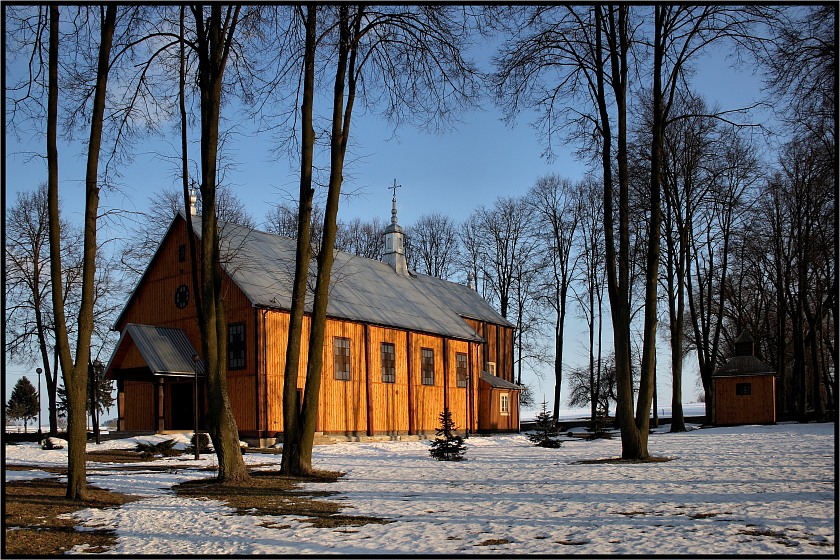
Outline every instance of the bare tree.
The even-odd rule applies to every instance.
[[[348,222],[338,222],[337,228],[335,249],[358,256],[379,261],[384,251],[384,243],[383,232],[385,228],[384,222],[378,217],[374,217],[371,221],[364,221],[358,218]]]
[[[197,79],[200,96],[201,163],[200,168],[200,190],[203,209],[201,219],[200,273],[201,283],[201,317],[200,326],[208,392],[209,430],[219,462],[218,481],[229,482],[247,479],[248,475],[239,447],[238,432],[227,392],[226,363],[227,336],[224,310],[220,256],[217,184],[219,137],[219,123],[225,72],[240,19],[241,6],[223,6],[215,4],[206,9],[200,5],[190,6],[194,21],[194,48],[197,59]]]
[[[317,258],[317,273],[310,331],[306,381],[299,423],[296,402],[293,393],[297,377],[296,366],[291,365],[294,347],[299,346],[300,330],[290,329],[284,399],[284,450],[290,453],[289,461],[284,455],[283,471],[289,473],[308,473],[311,469],[311,453],[318,407],[328,292],[337,227],[337,213],[353,111],[356,100],[381,107],[382,113],[394,123],[412,120],[427,128],[450,125],[446,120],[459,107],[470,104],[476,87],[476,71],[460,55],[465,43],[465,29],[457,16],[457,10],[421,7],[372,7],[340,5],[325,9],[324,33],[320,44],[305,43],[304,70],[321,48],[330,60],[328,67],[334,69],[332,111],[329,136],[329,175],[322,244]],[[311,188],[304,194],[305,184],[311,184],[312,160],[301,159],[301,209],[299,216],[298,251],[295,288],[303,288],[308,269],[310,213],[305,209],[311,202]],[[314,135],[305,121],[301,152],[309,152],[314,144]],[[305,73],[304,100],[314,92],[314,80],[309,82],[310,73]],[[303,305],[303,294],[293,298],[292,319]],[[315,26],[315,13],[306,16],[307,30]],[[303,110],[304,119],[309,119],[310,111]]]
[[[499,197],[491,208],[480,206],[473,214],[477,228],[477,241],[480,245],[480,254],[484,259],[478,264],[480,274],[498,305],[502,317],[508,317],[512,300],[515,280],[519,272],[528,268],[526,264],[532,254],[535,243],[532,216],[529,206],[524,198]]]
[[[757,161],[749,144],[733,131],[724,131],[715,151],[712,183],[703,203],[694,219],[694,227],[690,235],[690,267],[693,272],[686,275],[687,296],[693,331],[693,345],[697,352],[701,379],[704,387],[707,418],[713,419],[714,395],[712,388],[712,374],[722,358],[725,295],[728,278],[733,235],[746,214],[752,189],[759,177]]]
[[[663,259],[663,276],[668,307],[668,324],[670,332],[672,395],[672,416],[670,431],[675,432],[686,431],[682,407],[682,370],[685,350],[684,325],[686,314],[686,275],[690,273],[689,242],[696,210],[711,185],[709,173],[714,152],[711,146],[715,122],[707,114],[701,99],[695,99],[688,102],[695,116],[675,121],[670,124],[664,135],[662,170],[664,199],[663,224],[662,234],[665,244]]]
[[[45,184],[32,193],[18,193],[16,202],[6,215],[6,315],[5,319],[7,356],[20,360],[38,356],[45,375],[48,401],[50,435],[57,433],[57,409],[58,365],[53,359],[56,349],[51,290],[52,285],[49,271],[47,189]],[[82,237],[63,220],[61,224],[64,269],[62,287],[62,300],[66,309],[75,309],[78,302],[81,272],[79,249]]]
[[[801,135],[810,135],[831,152],[836,141],[837,104],[836,99],[837,57],[837,39],[835,22],[837,17],[837,6],[829,3],[806,6],[763,6],[765,20],[770,24],[772,37],[770,43],[757,51],[766,74],[766,82],[776,95],[782,95],[786,103],[778,105],[780,116]]]
[[[475,288],[485,300],[489,300],[489,286],[486,277],[482,275],[482,267],[487,258],[485,251],[480,215],[474,212],[461,225],[459,229],[459,235],[462,251],[459,265],[467,279],[467,283]]]
[[[748,23],[738,18],[739,11],[725,7],[596,5],[586,6],[521,8],[505,13],[505,26],[515,31],[498,54],[494,86],[509,118],[513,118],[524,106],[538,111],[538,123],[551,153],[552,142],[561,136],[574,139],[601,164],[603,170],[607,284],[610,297],[618,384],[617,412],[622,433],[622,458],[647,459],[649,415],[655,389],[655,336],[657,325],[662,140],[675,94],[685,87],[688,64],[711,42],[739,34]],[[651,70],[651,97],[643,101],[651,105],[649,184],[643,200],[648,206],[639,232],[645,232],[644,295],[640,384],[634,417],[630,363],[631,333],[631,294],[630,177],[627,134],[630,85],[647,69]],[[650,66],[645,68],[643,54],[651,52]],[[642,37],[648,31],[652,38]]]
[[[285,237],[293,239],[297,239],[298,231],[298,210],[286,204],[277,204],[268,211],[265,218],[267,231]],[[317,253],[321,245],[324,210],[318,203],[313,203],[311,212],[310,235],[310,244],[313,251]]]
[[[554,397],[552,417],[554,422],[558,422],[563,375],[563,349],[568,290],[572,282],[577,261],[573,256],[574,241],[578,230],[580,215],[578,210],[580,202],[577,198],[571,180],[554,175],[549,175],[539,179],[529,192],[526,198],[537,213],[541,236],[548,244],[548,272],[546,276],[545,295],[542,299],[548,303],[555,313],[554,330]]]
[[[90,122],[86,176],[86,194],[82,270],[82,289],[75,348],[76,356],[74,361],[67,333],[67,325],[60,290],[52,290],[52,297],[56,328],[56,343],[68,399],[68,472],[67,497],[73,500],[85,500],[87,496],[86,473],[86,426],[85,415],[86,391],[94,317],[96,258],[98,248],[96,239],[99,198],[98,170],[106,92],[109,74],[110,56],[117,14],[116,6],[112,5],[100,10],[98,56],[97,68]],[[54,287],[62,284],[61,236],[58,203],[58,156],[56,140],[58,105],[58,85],[59,11],[57,6],[51,6],[49,17],[50,28],[47,144],[48,164],[48,208],[50,228],[50,248],[51,280]]]
[[[590,178],[577,184],[574,195],[578,202],[576,209],[579,232],[575,240],[576,250],[579,255],[579,266],[576,277],[581,289],[574,292],[582,314],[588,326],[589,339],[588,344],[589,360],[586,370],[589,379],[584,385],[590,392],[587,402],[590,406],[591,423],[595,425],[598,414],[603,377],[602,358],[602,306],[606,279],[604,271],[604,240],[602,223],[603,209],[602,195],[596,182]],[[596,324],[597,326],[597,345],[596,342]]]
[[[182,192],[174,189],[165,189],[148,196],[149,207],[147,211],[137,214],[126,220],[129,230],[121,249],[120,263],[128,284],[135,284],[150,262],[173,219],[179,212],[186,215]],[[245,226],[252,229],[256,228],[256,222],[235,192],[229,187],[219,186],[217,203],[220,222]],[[196,198],[196,215],[202,215],[201,199]]]
[[[451,279],[455,268],[455,264],[459,259],[459,244],[456,224],[451,218],[438,212],[421,215],[414,224],[406,229],[406,254],[410,267],[424,274],[444,279]]]

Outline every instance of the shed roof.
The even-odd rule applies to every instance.
[[[481,380],[488,383],[491,387],[496,388],[515,390],[520,390],[523,388],[513,383],[498,377],[487,372],[481,372]]]
[[[333,265],[327,316],[397,328],[402,328],[477,342],[483,339],[462,319],[466,317],[509,326],[513,326],[502,317],[475,291],[459,284],[423,275],[400,276],[386,263],[336,251]],[[222,264],[225,271],[255,306],[287,310],[291,309],[291,291],[294,275],[296,242],[292,239],[233,224],[220,224]],[[310,267],[310,285],[314,284],[316,268],[313,262]],[[307,293],[306,310],[312,309],[312,294]],[[193,220],[194,230],[200,236],[200,220]]]
[[[737,355],[730,358],[720,367],[713,373],[713,377],[735,376],[748,375],[775,375],[776,372],[766,363],[754,356],[750,355]]]
[[[112,365],[117,365],[125,355],[129,347],[133,342],[153,375],[170,375],[193,376],[197,369],[199,375],[204,375],[204,366],[201,360],[194,362],[192,357],[198,354],[182,329],[135,324],[128,324],[123,332],[105,371],[110,371]]]

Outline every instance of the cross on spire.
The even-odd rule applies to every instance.
[[[397,185],[396,183],[396,179],[394,179],[394,182],[392,186],[386,187],[389,189],[393,190],[393,199],[395,202],[396,198],[396,190],[397,188],[401,188],[401,185]]]
[[[397,220],[396,197],[396,189],[401,187],[401,185],[397,185],[395,178],[393,184],[387,188],[393,190],[392,208],[392,218],[391,220],[392,224],[397,224]]]

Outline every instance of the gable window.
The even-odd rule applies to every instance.
[[[456,381],[457,387],[462,388],[467,387],[467,354],[463,353],[456,353]]]
[[[421,383],[424,385],[434,385],[434,353],[433,349],[425,348],[421,348]]]
[[[185,262],[186,258],[186,245],[184,244],[180,244],[178,248],[178,261],[181,262]]]
[[[741,396],[747,396],[751,395],[751,383],[736,383],[736,395]]]
[[[335,379],[340,380],[350,380],[350,338],[334,337],[334,359]]]
[[[396,379],[395,370],[395,348],[394,344],[388,343],[381,343],[381,367],[382,383],[395,383]]]
[[[228,324],[228,370],[237,370],[246,368],[246,334],[244,321],[237,323]]]
[[[500,411],[501,415],[509,415],[510,410],[509,409],[509,395],[506,393],[500,393]]]
[[[487,362],[486,367],[486,369],[487,373],[492,374],[490,375],[496,376],[496,363],[494,362]]]

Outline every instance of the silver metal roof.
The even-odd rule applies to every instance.
[[[481,380],[489,383],[491,387],[504,389],[517,390],[523,389],[520,386],[484,371],[481,374]]]
[[[327,315],[332,317],[447,336],[464,340],[481,341],[481,337],[462,319],[466,317],[512,326],[473,290],[465,286],[423,275],[401,276],[385,263],[336,251],[333,267]],[[287,310],[291,308],[291,289],[294,273],[296,242],[291,239],[232,224],[221,224],[220,231],[222,267],[255,306]],[[314,286],[316,267],[314,261],[310,266],[310,287]],[[312,299],[310,292],[307,298],[307,311],[311,311]],[[199,220],[194,220],[194,230],[200,235]]]
[[[715,377],[758,375],[777,375],[770,366],[754,356],[733,356],[727,360],[724,364],[713,372],[712,376]]]
[[[130,342],[134,343],[153,375],[184,375],[193,376],[196,367],[200,376],[204,374],[204,363],[200,360],[195,364],[192,358],[197,352],[182,329],[135,324],[128,324],[123,332],[106,369],[109,370],[116,357],[127,350],[125,346]]]

